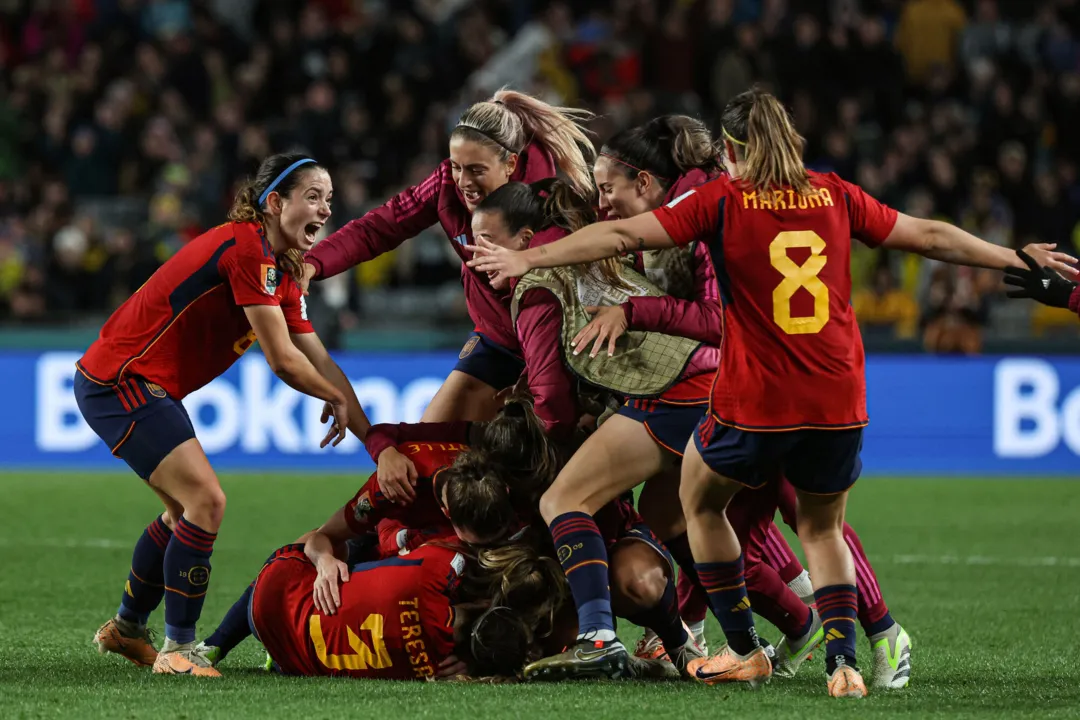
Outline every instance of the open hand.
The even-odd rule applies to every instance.
[[[413,462],[393,447],[388,447],[380,453],[377,466],[377,475],[380,488],[387,499],[394,503],[412,503],[416,498],[415,485],[417,481],[418,473]]]
[[[571,345],[574,349],[573,354],[578,355],[587,343],[596,338],[590,353],[590,358],[595,358],[605,341],[608,346],[608,356],[613,356],[617,340],[626,332],[628,325],[625,311],[621,305],[600,307],[590,306],[584,310],[594,317],[572,340]]]
[[[465,246],[466,250],[475,254],[472,260],[467,261],[468,266],[480,272],[492,274],[495,281],[501,278],[519,278],[531,269],[522,251],[515,251],[495,244],[483,238],[477,238],[474,245]]]

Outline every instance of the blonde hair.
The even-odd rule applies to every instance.
[[[595,116],[586,110],[551,105],[527,94],[503,88],[496,92],[490,100],[474,104],[462,115],[451,136],[464,138],[490,146],[498,152],[501,160],[507,161],[511,154],[521,154],[532,141],[540,144],[550,152],[558,169],[563,173],[573,188],[583,196],[591,196],[593,192],[591,166],[595,158],[593,146],[581,124]]]
[[[803,196],[814,191],[801,157],[806,142],[797,132],[787,111],[777,98],[769,93],[755,88],[737,96],[726,105],[721,118],[723,135],[743,157],[743,167],[739,180],[758,191],[769,190],[784,186],[789,187]]]

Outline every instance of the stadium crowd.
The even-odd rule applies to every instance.
[[[557,0],[0,0],[0,316],[20,323],[67,322],[112,310],[182,244],[221,220],[238,183],[269,153],[301,146],[332,169],[337,194],[331,226],[342,224],[427,174],[446,154],[447,136],[462,108],[507,83],[561,104],[592,108],[603,116],[591,126],[600,138],[664,112],[686,112],[711,122],[727,100],[755,81],[773,90],[792,108],[812,169],[838,171],[887,203],[916,216],[945,218],[994,243],[1011,246],[1045,240],[1075,254],[1080,237],[1080,24],[1080,1],[1071,0]],[[1075,334],[1072,314],[1002,302],[998,276],[856,248],[854,306],[868,337],[921,338],[927,350],[978,353],[987,328],[999,337],[1056,329]],[[437,229],[318,288],[332,328],[350,328],[371,317],[430,316],[432,296],[454,299],[437,305],[458,319],[465,317],[457,287],[459,261]]]

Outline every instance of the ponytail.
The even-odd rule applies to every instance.
[[[735,145],[744,158],[744,166],[739,179],[757,191],[764,191],[786,186],[803,195],[812,192],[809,175],[803,164],[802,155],[805,142],[795,129],[788,112],[776,97],[759,89],[753,89],[741,94],[728,103],[722,114],[722,128],[725,139]]]
[[[643,125],[625,130],[615,135],[603,146],[600,154],[611,159],[623,169],[627,177],[633,178],[640,172],[648,172],[665,188],[670,187],[679,176],[696,168],[711,173],[719,169],[718,148],[705,124],[694,118],[682,115],[665,115],[654,119]]]
[[[590,169],[595,156],[592,145],[581,124],[594,116],[590,111],[572,108],[553,106],[527,94],[503,88],[496,92],[491,100],[474,104],[461,117],[451,136],[465,138],[492,147],[504,162],[513,154],[521,154],[532,141],[540,144],[551,153],[557,167],[565,176],[572,187],[582,196],[591,196],[593,189]]]

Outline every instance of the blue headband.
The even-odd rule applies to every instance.
[[[272,181],[259,197],[258,202],[260,208],[266,200],[268,196],[293,170],[302,165],[309,163],[315,163],[316,161],[310,158],[303,158],[293,163],[280,173],[274,181]]]

